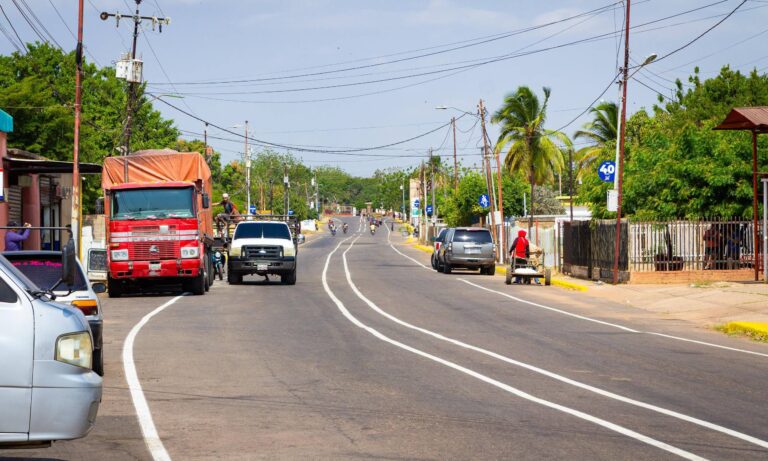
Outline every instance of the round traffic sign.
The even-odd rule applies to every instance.
[[[605,161],[600,164],[598,171],[598,175],[601,180],[605,182],[613,182],[615,178],[616,171],[616,167],[615,162],[611,161]]]
[[[489,197],[487,194],[482,194],[479,198],[478,202],[480,206],[484,208],[488,208],[490,206],[490,202]]]

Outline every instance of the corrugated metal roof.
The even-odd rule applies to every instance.
[[[755,130],[759,132],[768,132],[768,106],[755,107],[734,108],[718,126],[713,129],[717,130]]]

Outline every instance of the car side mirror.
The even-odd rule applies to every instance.
[[[76,258],[76,252],[74,240],[70,239],[62,250],[62,283],[63,283],[70,287],[75,285],[75,274],[77,261]]]
[[[94,292],[98,294],[103,293],[105,293],[107,290],[106,284],[105,284],[101,282],[94,282],[91,287]]]
[[[207,193],[203,193],[202,196],[202,205],[204,209],[206,209],[210,208],[210,197]]]
[[[297,236],[297,240],[300,244],[305,242],[305,238],[304,234],[300,234]]]

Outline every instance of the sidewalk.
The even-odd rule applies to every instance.
[[[580,279],[553,273],[552,284],[561,288],[579,291],[581,296],[603,299],[641,310],[654,313],[656,317],[662,320],[683,320],[705,328],[723,327],[728,332],[746,333],[752,336],[768,337],[768,284],[760,282],[718,282],[695,284],[630,284],[614,285]],[[418,244],[413,238],[409,237],[403,241],[410,246],[426,253],[432,253],[431,247]],[[505,273],[506,267],[497,266],[497,275]]]

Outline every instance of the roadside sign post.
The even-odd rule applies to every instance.
[[[601,180],[605,182],[614,182],[616,174],[616,166],[614,162],[610,161],[605,161],[601,163],[598,169],[598,175]]]
[[[480,206],[484,208],[488,208],[490,206],[490,202],[489,198],[487,194],[482,194],[479,198],[478,202]]]
[[[430,217],[433,215],[433,206],[431,205],[427,205],[426,208],[426,215]]]
[[[250,205],[249,212],[251,215],[255,215],[257,210],[256,209],[256,205],[252,205],[254,204]]]

